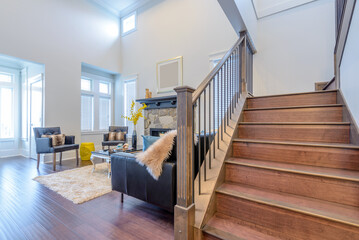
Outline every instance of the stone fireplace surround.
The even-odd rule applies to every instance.
[[[139,99],[135,102],[144,103],[148,106],[144,111],[144,135],[150,135],[150,128],[164,128],[177,129],[177,95],[171,95],[173,96],[158,97],[143,99]]]

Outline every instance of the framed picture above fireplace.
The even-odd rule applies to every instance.
[[[179,56],[174,58],[162,61],[157,63],[156,67],[157,79],[157,93],[161,93],[173,91],[174,88],[183,85],[183,56]]]

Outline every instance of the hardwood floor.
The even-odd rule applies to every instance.
[[[46,240],[53,239],[128,239],[173,239],[173,215],[147,203],[125,195],[124,203],[120,203],[120,193],[115,191],[85,203],[77,205],[32,180],[35,176],[52,173],[52,164],[40,164],[40,169],[36,170],[36,160],[20,157],[0,158],[0,240],[42,239]],[[57,172],[76,167],[75,160],[64,161],[62,166],[57,165]],[[81,165],[88,165],[90,161],[84,161]]]

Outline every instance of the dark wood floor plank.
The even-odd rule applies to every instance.
[[[120,193],[115,191],[82,204],[74,204],[55,192],[32,180],[35,176],[53,173],[51,164],[40,164],[39,170],[36,169],[36,161],[22,157],[0,158],[0,239],[116,239],[173,239],[173,215],[157,207],[125,195],[125,203],[120,203]],[[64,161],[62,166],[57,166],[58,171],[70,169],[75,167],[75,161]],[[81,166],[91,165],[89,161],[82,161]]]

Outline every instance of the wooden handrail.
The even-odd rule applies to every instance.
[[[192,99],[193,102],[195,102],[199,97],[204,90],[208,85],[210,82],[216,75],[223,66],[224,64],[228,59],[236,48],[244,41],[245,37],[246,36],[243,36],[233,45],[231,49],[229,49],[222,59],[212,70],[206,77],[198,87],[193,94]]]

